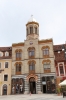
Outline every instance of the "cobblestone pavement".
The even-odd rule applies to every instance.
[[[0,96],[0,100],[66,100],[66,97],[63,98],[63,96],[58,96],[55,94],[36,94],[28,95],[30,94],[26,95],[12,95],[4,96]]]

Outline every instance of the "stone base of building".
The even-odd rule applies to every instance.
[[[42,94],[42,92],[40,91],[36,92],[39,94]]]
[[[24,94],[28,94],[30,92],[26,91],[25,90]]]

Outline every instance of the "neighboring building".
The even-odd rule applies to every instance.
[[[12,64],[11,66],[12,61],[11,63],[12,59],[12,48],[10,47],[0,47],[0,95],[6,95],[11,94],[11,68]]]
[[[66,44],[62,44],[58,45],[54,45],[54,49],[55,61],[56,75],[56,84],[58,88],[59,85],[58,84],[65,79],[66,79]]]
[[[39,24],[32,16],[28,22],[27,21],[26,28],[26,40],[22,43],[18,43],[12,44],[12,86],[11,90],[12,94],[19,93],[31,93],[29,92],[34,93],[54,93],[55,91],[55,78],[56,80],[55,71],[54,59],[53,44],[53,40],[51,39],[39,40]]]

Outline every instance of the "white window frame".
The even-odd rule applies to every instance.
[[[64,62],[60,62],[59,64],[58,62],[58,68],[59,76],[61,76],[60,71],[60,67],[59,69],[61,63],[63,66],[64,75],[63,73],[64,77],[65,75],[65,73]]]
[[[4,81],[4,75],[8,75],[6,72],[3,76],[3,81],[6,82],[9,80],[9,75],[7,81]]]
[[[4,56],[3,55],[3,52],[0,51],[0,57]]]
[[[9,52],[6,51],[5,54],[6,57],[9,56]]]
[[[5,61],[4,66],[5,69],[5,63],[8,62],[8,69],[9,67],[9,61]]]

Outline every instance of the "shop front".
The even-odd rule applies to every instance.
[[[45,93],[55,93],[56,89],[54,76],[43,76],[42,79],[42,92]]]
[[[24,92],[24,79],[22,78],[13,78],[12,81],[12,85],[11,90],[12,94],[23,94]]]

